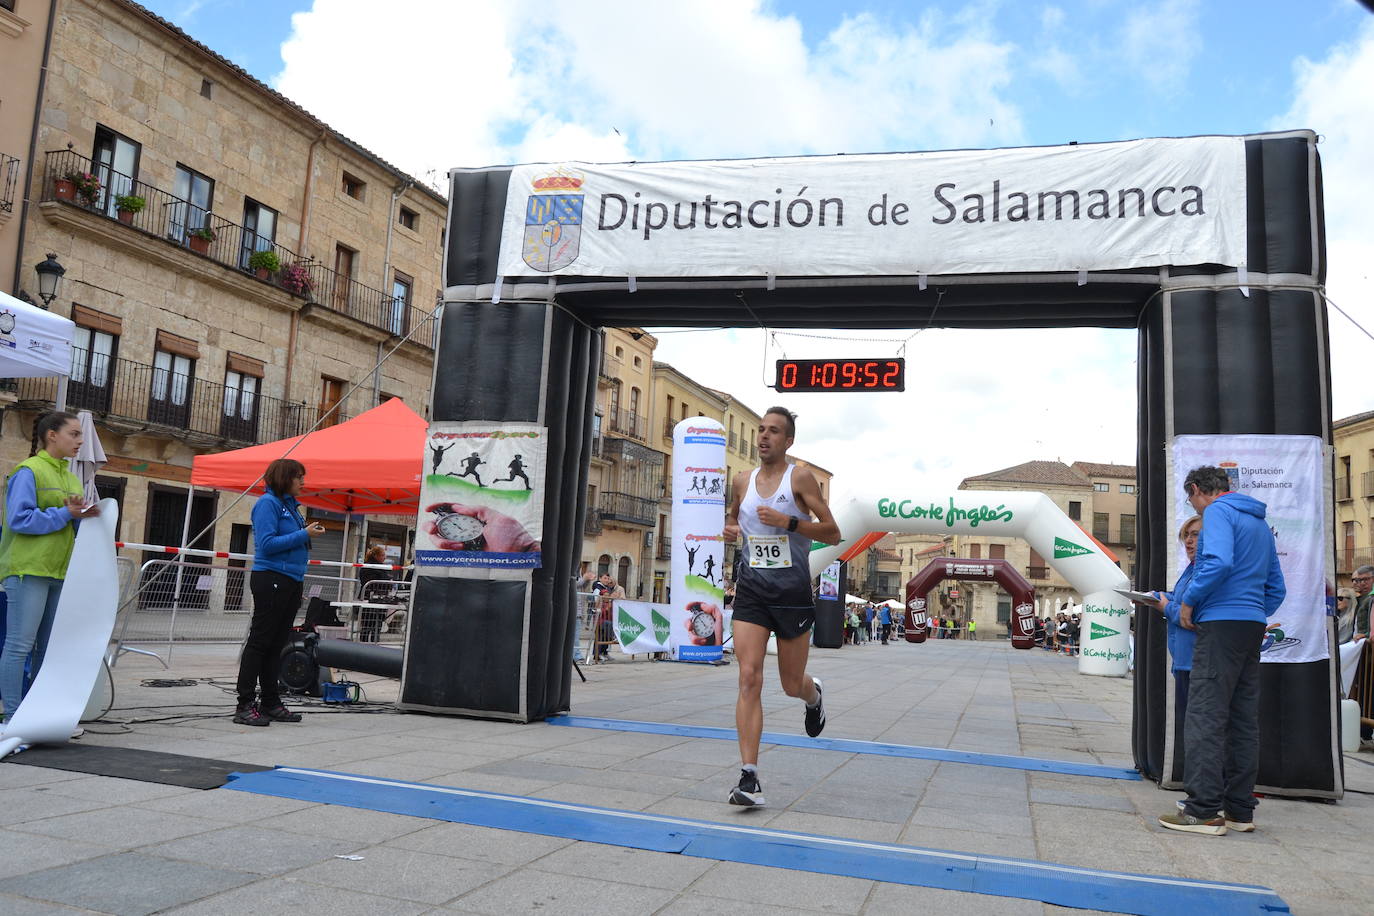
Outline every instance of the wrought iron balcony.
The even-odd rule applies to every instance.
[[[0,152],[0,212],[12,212],[15,195],[18,185],[20,159]]]
[[[225,268],[249,274],[292,295],[356,319],[397,336],[406,336],[427,314],[397,298],[343,276],[245,226],[226,220],[205,208],[131,176],[116,171],[69,150],[47,152],[42,201],[62,201],[197,254]],[[258,255],[269,251],[279,266],[275,271],[254,265],[270,258]],[[411,339],[432,350],[434,334],[420,333]],[[129,198],[142,199],[142,206],[135,212],[119,205],[132,203]],[[72,182],[68,176],[93,175],[94,182]]]
[[[588,506],[584,520],[584,535],[591,537],[599,536],[602,533],[603,527],[600,509]]]
[[[658,504],[657,500],[628,493],[609,492],[602,494],[600,502],[600,513],[603,521],[612,521],[647,527],[655,526]]]
[[[641,440],[646,440],[648,436],[648,417],[630,410],[618,408],[609,412],[609,428],[612,433],[629,436]]]
[[[313,428],[319,417],[318,409],[296,402],[289,402],[128,360],[88,354],[85,350],[73,347],[74,367],[67,393],[68,410],[89,409],[111,427],[134,431],[144,429],[234,446],[258,444],[303,434]],[[0,390],[13,391],[21,406],[50,406],[55,403],[56,378],[0,379]],[[332,422],[344,422],[348,417],[340,412]]]

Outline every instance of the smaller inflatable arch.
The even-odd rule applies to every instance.
[[[980,582],[996,582],[1011,596],[1013,606],[1011,633],[1014,648],[1028,649],[1034,646],[1034,587],[1017,569],[1004,559],[976,559],[953,557],[941,557],[934,560],[905,584],[906,640],[915,643],[924,642],[927,631],[927,595],[936,584],[946,579]]]
[[[1130,602],[1115,590],[1129,588],[1128,576],[1047,496],[1039,492],[972,490],[918,492],[895,489],[858,494],[836,502],[831,509],[844,538],[839,545],[818,547],[810,554],[811,572],[815,577],[867,532],[978,535],[1023,539],[1083,597],[1080,674],[1124,677],[1130,667]]]

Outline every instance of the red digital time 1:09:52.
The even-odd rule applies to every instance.
[[[774,388],[779,391],[806,392],[849,391],[904,391],[904,358],[875,359],[841,359],[777,360]]]

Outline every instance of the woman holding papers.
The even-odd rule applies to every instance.
[[[1203,518],[1196,514],[1182,525],[1178,536],[1184,548],[1188,562],[1172,592],[1157,593],[1159,597],[1159,607],[1168,620],[1167,640],[1176,686],[1176,722],[1185,722],[1193,652],[1196,636],[1194,629],[1182,626],[1180,619],[1180,606],[1177,597],[1184,594],[1193,576],[1195,555]]]
[[[33,652],[32,674],[36,676],[44,656],[73,548],[78,520],[99,514],[98,506],[87,506],[81,482],[69,469],[66,459],[75,456],[83,441],[80,422],[74,415],[54,410],[39,417],[34,430],[34,454],[15,468],[7,481],[4,533],[0,538],[0,574],[8,600],[6,638],[0,662],[0,687],[6,716],[15,714],[23,693],[25,660]]]

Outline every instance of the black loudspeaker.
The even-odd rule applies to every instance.
[[[280,689],[291,694],[318,697],[322,695],[321,684],[332,679],[332,674],[328,668],[321,668],[317,661],[315,649],[318,638],[314,633],[296,633],[284,648],[280,659],[279,680]]]

